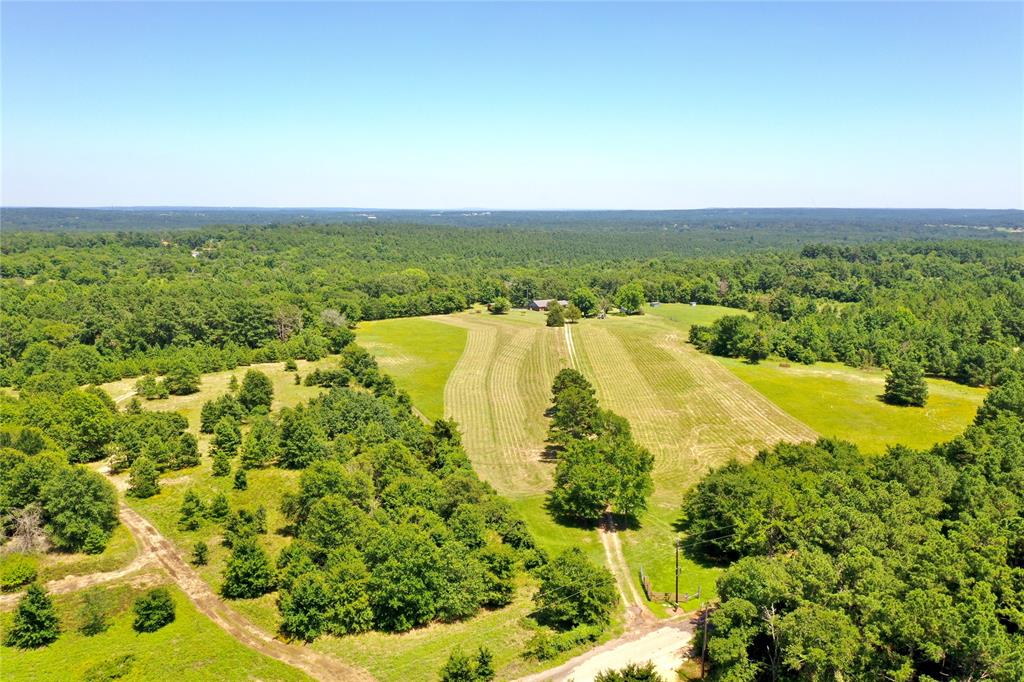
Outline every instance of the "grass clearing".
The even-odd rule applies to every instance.
[[[768,360],[753,366],[740,359],[715,358],[726,368],[787,412],[810,426],[822,435],[838,437],[855,443],[868,453],[882,453],[888,445],[901,444],[916,448],[926,448],[959,435],[973,420],[976,411],[986,395],[986,389],[969,387],[944,380],[928,379],[929,397],[924,408],[891,406],[878,399],[884,389],[884,372],[877,370],[862,370],[835,363],[820,363],[810,366]]]
[[[131,601],[143,592],[124,584],[102,589],[115,611],[111,627],[105,632],[88,638],[77,632],[77,614],[81,601],[81,593],[54,596],[54,601],[61,619],[62,631],[59,639],[49,646],[34,650],[2,649],[2,677],[7,682],[58,680],[81,680],[89,669],[127,654],[134,657],[127,675],[118,679],[130,682],[162,679],[187,680],[234,680],[295,681],[312,679],[300,671],[253,651],[239,643],[196,610],[186,596],[175,587],[169,587],[176,606],[175,621],[154,633],[137,634],[131,627],[132,620]],[[0,614],[0,631],[6,633],[13,619],[13,612]]]
[[[397,385],[408,392],[416,408],[431,421],[444,417],[444,388],[448,378],[462,354],[466,344],[467,332],[462,328],[443,324],[427,318],[411,318],[363,322],[356,328],[357,342],[373,354],[383,370],[393,377]]]
[[[142,400],[144,409],[155,411],[172,411],[181,413],[188,419],[191,430],[198,434],[200,414],[203,403],[227,393],[231,377],[235,376],[240,383],[248,369],[256,369],[266,374],[272,381],[274,392],[272,411],[304,402],[322,392],[322,387],[298,385],[294,383],[295,372],[285,371],[283,362],[239,366],[235,369],[201,375],[200,391],[189,395],[177,396],[152,401]],[[99,386],[122,405],[134,391],[138,376],[104,384]],[[328,367],[337,363],[337,356],[329,356],[314,362],[297,360],[297,374],[303,377],[317,367]]]
[[[129,531],[122,525],[117,525],[104,551],[97,555],[48,553],[40,559],[38,579],[43,583],[72,575],[83,575],[92,573],[113,571],[128,565],[138,554],[138,548]]]

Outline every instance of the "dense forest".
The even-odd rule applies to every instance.
[[[683,523],[691,552],[731,565],[718,583],[722,604],[712,615],[708,647],[714,680],[840,679],[944,680],[1024,680],[1024,382],[1015,378],[990,393],[971,427],[960,437],[923,452],[895,446],[880,458],[865,457],[851,444],[829,440],[803,445],[782,444],[761,453],[750,464],[731,463],[711,474],[685,496]]]
[[[532,230],[621,231],[673,230],[694,233],[721,231],[739,231],[746,237],[762,235],[769,239],[823,239],[859,241],[900,238],[946,238],[984,235],[988,231],[1020,229],[1024,223],[1024,210],[957,209],[732,208],[676,210],[549,210],[519,211],[474,209],[433,211],[362,208],[249,208],[189,207],[45,208],[0,208],[0,219],[8,230],[75,231],[170,230],[233,224],[259,225],[360,223],[393,223],[485,228],[516,228]]]
[[[784,232],[763,231],[756,241],[718,241],[709,234],[662,230],[586,231],[383,225],[217,227],[169,232],[4,233],[0,325],[0,384],[26,389],[53,382],[76,385],[150,373],[163,374],[182,365],[203,372],[251,362],[320,357],[345,345],[338,332],[357,320],[453,312],[501,298],[519,306],[536,297],[595,301],[589,313],[618,304],[624,287],[639,288],[645,300],[719,304],[757,312],[753,321],[693,339],[702,348],[729,355],[770,352],[801,362],[836,360],[857,365],[888,366],[897,356],[913,355],[930,374],[973,384],[993,385],[1021,362],[1017,349],[1024,338],[1024,242],[1011,234],[987,240],[805,245],[790,249]]]

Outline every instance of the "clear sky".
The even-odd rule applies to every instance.
[[[722,206],[1024,207],[1024,3],[570,3],[566,4],[2,3],[2,204],[6,206],[194,205],[437,208],[684,208]]]

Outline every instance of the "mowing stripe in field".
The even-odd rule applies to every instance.
[[[494,316],[467,313],[431,318],[467,329],[468,335],[465,351],[453,370],[445,389],[446,414],[459,423],[466,449],[478,473],[503,494],[517,496],[543,493],[550,485],[550,466],[540,459],[545,446],[546,423],[543,414],[547,407],[551,381],[559,369],[568,363],[568,354],[561,331],[543,327],[534,317]]]

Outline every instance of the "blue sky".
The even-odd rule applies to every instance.
[[[528,4],[26,3],[2,3],[2,202],[6,205],[173,205],[550,208],[680,208],[726,206],[1024,207],[1024,5],[1017,3],[532,3]]]

